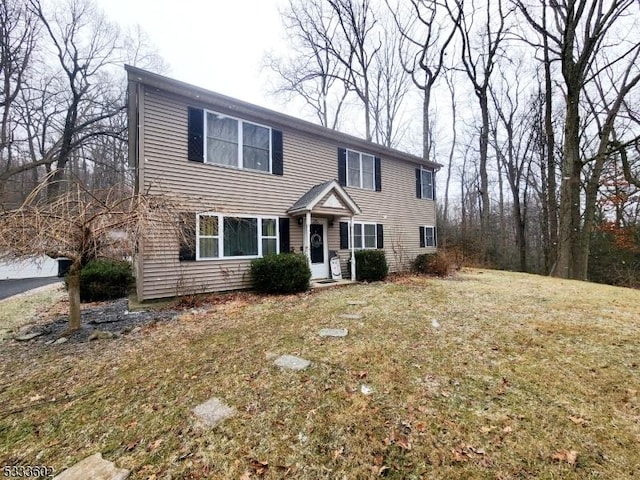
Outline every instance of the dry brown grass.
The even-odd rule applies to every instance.
[[[53,465],[57,472],[98,451],[121,467],[133,470],[130,478],[251,478],[352,479],[384,477],[398,479],[513,478],[623,479],[640,478],[640,291],[512,273],[472,270],[449,280],[403,277],[389,283],[344,287],[305,295],[281,297],[234,296],[229,302],[215,304],[208,313],[186,314],[177,322],[152,325],[139,334],[113,341],[34,348],[5,343],[1,354],[0,415],[0,463]],[[215,395],[236,408],[239,414],[212,430],[199,428],[190,409]],[[295,373],[279,371],[269,359],[278,354],[298,354],[314,362],[308,370]],[[316,333],[322,327],[347,327],[350,335],[344,339],[320,339]],[[341,320],[340,313],[362,311],[363,320]],[[347,306],[347,300],[367,300],[366,306]],[[373,389],[371,396],[360,393],[363,383]]]

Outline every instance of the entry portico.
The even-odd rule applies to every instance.
[[[320,279],[329,277],[329,250],[339,250],[339,245],[329,245],[328,236],[328,229],[333,227],[337,218],[348,218],[348,230],[350,250],[351,279],[355,279],[355,271],[356,267],[353,234],[353,217],[362,212],[355,202],[336,180],[330,180],[323,183],[315,185],[304,194],[287,212],[291,217],[295,218],[302,227],[303,235],[303,249],[309,263],[312,274],[312,279]]]

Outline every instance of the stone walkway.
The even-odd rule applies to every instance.
[[[129,471],[115,467],[113,463],[103,459],[101,453],[96,453],[71,467],[54,478],[54,480],[83,480],[87,479],[100,480],[125,480],[129,475]],[[222,422],[234,416],[236,411],[233,407],[226,404],[219,398],[214,397],[193,408],[193,413],[203,427],[214,428]],[[297,356],[284,354],[276,358],[273,363],[281,369],[296,372],[304,370],[311,366],[311,361]],[[319,337],[343,339],[348,336],[348,328],[323,328],[318,333]],[[338,316],[343,319],[358,320],[363,318],[362,313],[346,313]],[[363,384],[360,390],[363,395],[370,395],[375,393],[370,386]],[[363,306],[368,304],[364,301],[352,300],[346,303],[350,306]],[[267,358],[273,358],[269,353]]]

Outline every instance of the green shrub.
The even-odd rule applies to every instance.
[[[251,277],[254,289],[259,292],[264,293],[295,293],[309,290],[311,274],[306,255],[299,253],[281,253],[277,254],[268,255],[262,258],[256,259],[251,262]]]
[[[355,252],[356,266],[356,280],[361,281],[376,281],[383,280],[388,275],[388,265],[386,259],[384,250],[360,250]]]
[[[412,267],[412,272],[420,274],[435,275],[441,277],[447,276],[450,272],[453,266],[444,252],[438,252],[436,253],[427,253],[418,255],[414,261]]]
[[[108,300],[125,297],[128,293],[130,287],[134,280],[131,269],[131,265],[127,262],[104,259],[100,259],[91,261],[82,268],[80,275],[80,295],[81,301],[86,302]]]

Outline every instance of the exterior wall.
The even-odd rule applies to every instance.
[[[340,142],[331,143],[308,134],[275,124],[268,125],[283,132],[284,176],[187,161],[187,107],[192,106],[235,115],[218,105],[201,104],[175,94],[144,87],[139,88],[139,189],[152,193],[171,193],[184,204],[184,211],[287,216],[286,211],[313,186],[338,176],[337,147],[351,147]],[[419,225],[435,225],[435,202],[415,198],[415,169],[418,165],[394,159],[381,157],[382,192],[345,187],[362,211],[355,221],[369,221],[384,224],[385,249],[392,271],[402,267],[402,263],[413,259],[417,253],[429,251],[419,247]],[[193,261],[178,261],[179,240],[159,227],[141,243],[138,254],[138,299],[143,300],[200,292],[230,290],[249,286],[248,267],[250,259],[224,259]],[[302,251],[302,228],[293,217],[290,223],[290,246],[296,251]],[[339,216],[328,230],[329,250],[339,250]],[[349,251],[340,251],[344,273]],[[259,122],[244,114],[242,119]]]

